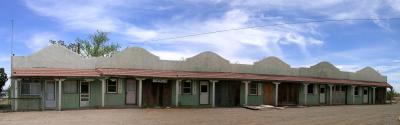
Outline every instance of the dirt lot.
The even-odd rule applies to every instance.
[[[46,124],[77,125],[107,125],[111,124],[120,125],[144,124],[149,125],[157,125],[161,124],[172,125],[185,125],[192,124],[209,125],[207,124],[229,125],[234,124],[249,125],[282,124],[290,124],[297,125],[305,124],[309,125],[324,124],[349,124],[353,125],[358,124],[367,124],[400,125],[400,122],[397,120],[400,114],[400,104],[393,104],[391,105],[355,105],[333,106],[328,106],[301,108],[288,108],[283,110],[269,109],[258,111],[251,110],[240,108],[218,108],[212,109],[208,108],[204,109],[112,109],[90,110],[51,111],[37,112],[22,112],[0,113],[0,124],[8,125],[27,124],[33,125]]]

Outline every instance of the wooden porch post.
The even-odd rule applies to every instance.
[[[60,112],[62,108],[62,82],[66,79],[56,79],[57,82],[58,80],[58,106],[57,107]]]
[[[333,103],[332,104],[332,99],[333,95],[332,97],[333,93],[333,88],[332,90],[333,85],[332,84],[328,84],[330,91],[329,97],[330,95],[329,100],[329,104],[332,105]]]
[[[278,89],[280,82],[273,82],[275,85],[275,105],[277,108],[278,104]]]
[[[304,96],[304,106],[308,105],[307,104],[307,98],[308,94],[307,96],[308,90],[308,85],[310,84],[306,83],[303,83],[304,87],[304,94],[303,92]]]
[[[216,80],[210,80],[212,84],[212,107],[215,107],[215,83],[219,81]]]
[[[180,89],[179,85],[180,87],[179,83],[182,81],[178,79],[176,80],[175,91],[175,106],[178,107],[179,103],[179,89],[180,91],[179,87]]]
[[[101,106],[104,107],[105,105],[105,93],[106,79],[104,78],[105,79],[101,79],[101,83],[102,81],[101,86],[101,99],[102,101]]]
[[[375,91],[376,87],[371,87],[373,88],[372,97],[372,104],[375,104],[376,98],[375,99],[376,94]]]
[[[20,86],[18,86],[20,81],[22,80],[20,79],[15,79],[14,84],[15,88],[14,86],[14,98],[16,98],[14,101],[14,110],[17,111],[18,109],[18,98],[17,100],[18,96],[19,92],[18,93],[19,87]]]
[[[355,104],[355,87],[357,86],[353,85],[351,86],[352,88],[352,92],[351,90],[352,94],[352,104]]]
[[[245,99],[244,106],[247,106],[248,104],[248,84],[251,82],[249,81],[242,81],[245,85]]]
[[[139,85],[138,88],[139,86],[138,97],[138,106],[141,107],[142,107],[142,84],[144,79],[145,81],[145,78],[135,78],[139,81]]]

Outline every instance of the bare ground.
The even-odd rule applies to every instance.
[[[356,125],[358,124],[363,125],[370,124],[375,125],[400,125],[398,118],[400,114],[400,103],[389,105],[354,105],[332,106],[322,106],[303,108],[289,108],[282,110],[268,109],[257,111],[240,108],[222,108],[182,109],[111,109],[83,110],[57,111],[45,111],[0,113],[0,124],[8,125],[31,124],[29,125],[49,124],[72,125],[106,125],[110,124],[119,125],[139,125],[143,124],[150,125],[186,125],[190,124],[207,125],[211,124],[218,125],[230,125],[234,124],[245,125],[264,125],[268,124],[281,125]]]

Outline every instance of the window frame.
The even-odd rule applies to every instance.
[[[354,90],[354,96],[359,96],[360,95],[359,91],[360,87],[355,87]]]
[[[109,94],[117,94],[118,92],[118,84],[119,80],[116,78],[112,78],[108,79],[106,81],[106,93]],[[110,92],[109,89],[110,84],[109,81],[113,81],[111,79],[115,79],[115,92]],[[114,86],[113,84],[112,86]]]
[[[40,81],[34,80],[28,80],[24,81],[21,81],[19,89],[19,94],[22,96],[40,96],[42,93],[42,86]],[[31,84],[38,84],[39,88],[39,93],[32,93],[32,87],[33,85]],[[21,87],[25,84],[25,85],[29,85],[28,91],[30,92],[27,93],[23,93],[23,90],[22,92],[23,87]]]
[[[185,80],[187,81],[182,81],[181,90],[181,94],[188,95],[192,95],[193,93],[193,81],[189,80]],[[189,89],[190,91],[189,92],[185,92],[185,89]],[[185,84],[189,84],[190,86],[189,87],[185,86]]]
[[[311,84],[307,85],[307,94],[315,94],[315,89],[314,91],[315,87],[315,84]],[[311,90],[310,88],[311,86]]]
[[[259,90],[260,92],[259,88],[260,90],[259,85],[259,83],[257,82],[252,82],[248,83],[250,84],[248,88],[248,93],[249,91],[248,95],[259,95]],[[255,93],[252,93],[252,89],[254,90],[255,89]],[[253,87],[256,86],[254,87],[256,88],[251,88]],[[253,84],[254,86],[252,86]]]

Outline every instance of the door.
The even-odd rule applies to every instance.
[[[46,102],[45,107],[48,108],[55,108],[56,106],[55,91],[55,81],[46,81]]]
[[[200,104],[209,104],[209,83],[205,81],[201,81],[200,84]]]
[[[263,90],[264,94],[264,104],[269,105],[273,105],[273,100],[272,102],[273,98],[272,96],[273,92],[272,94],[273,87],[271,83],[266,83],[268,84],[264,84],[264,90],[263,88],[264,92]]]
[[[363,91],[363,103],[368,103],[368,88],[364,88]]]
[[[282,83],[284,84],[280,84],[278,88],[278,104],[281,105],[297,105],[298,103],[299,88],[298,84],[290,83]]]
[[[81,82],[80,85],[80,107],[84,107],[89,106],[90,94],[90,87],[89,82]]]
[[[136,84],[136,80],[132,79],[128,79],[126,85],[126,104],[137,104],[136,100],[138,99],[136,99],[137,95],[136,97],[137,93]]]
[[[320,104],[325,104],[326,102],[326,93],[325,95],[326,91],[325,85],[320,85],[320,91],[319,95],[320,99],[318,100],[320,100]]]

